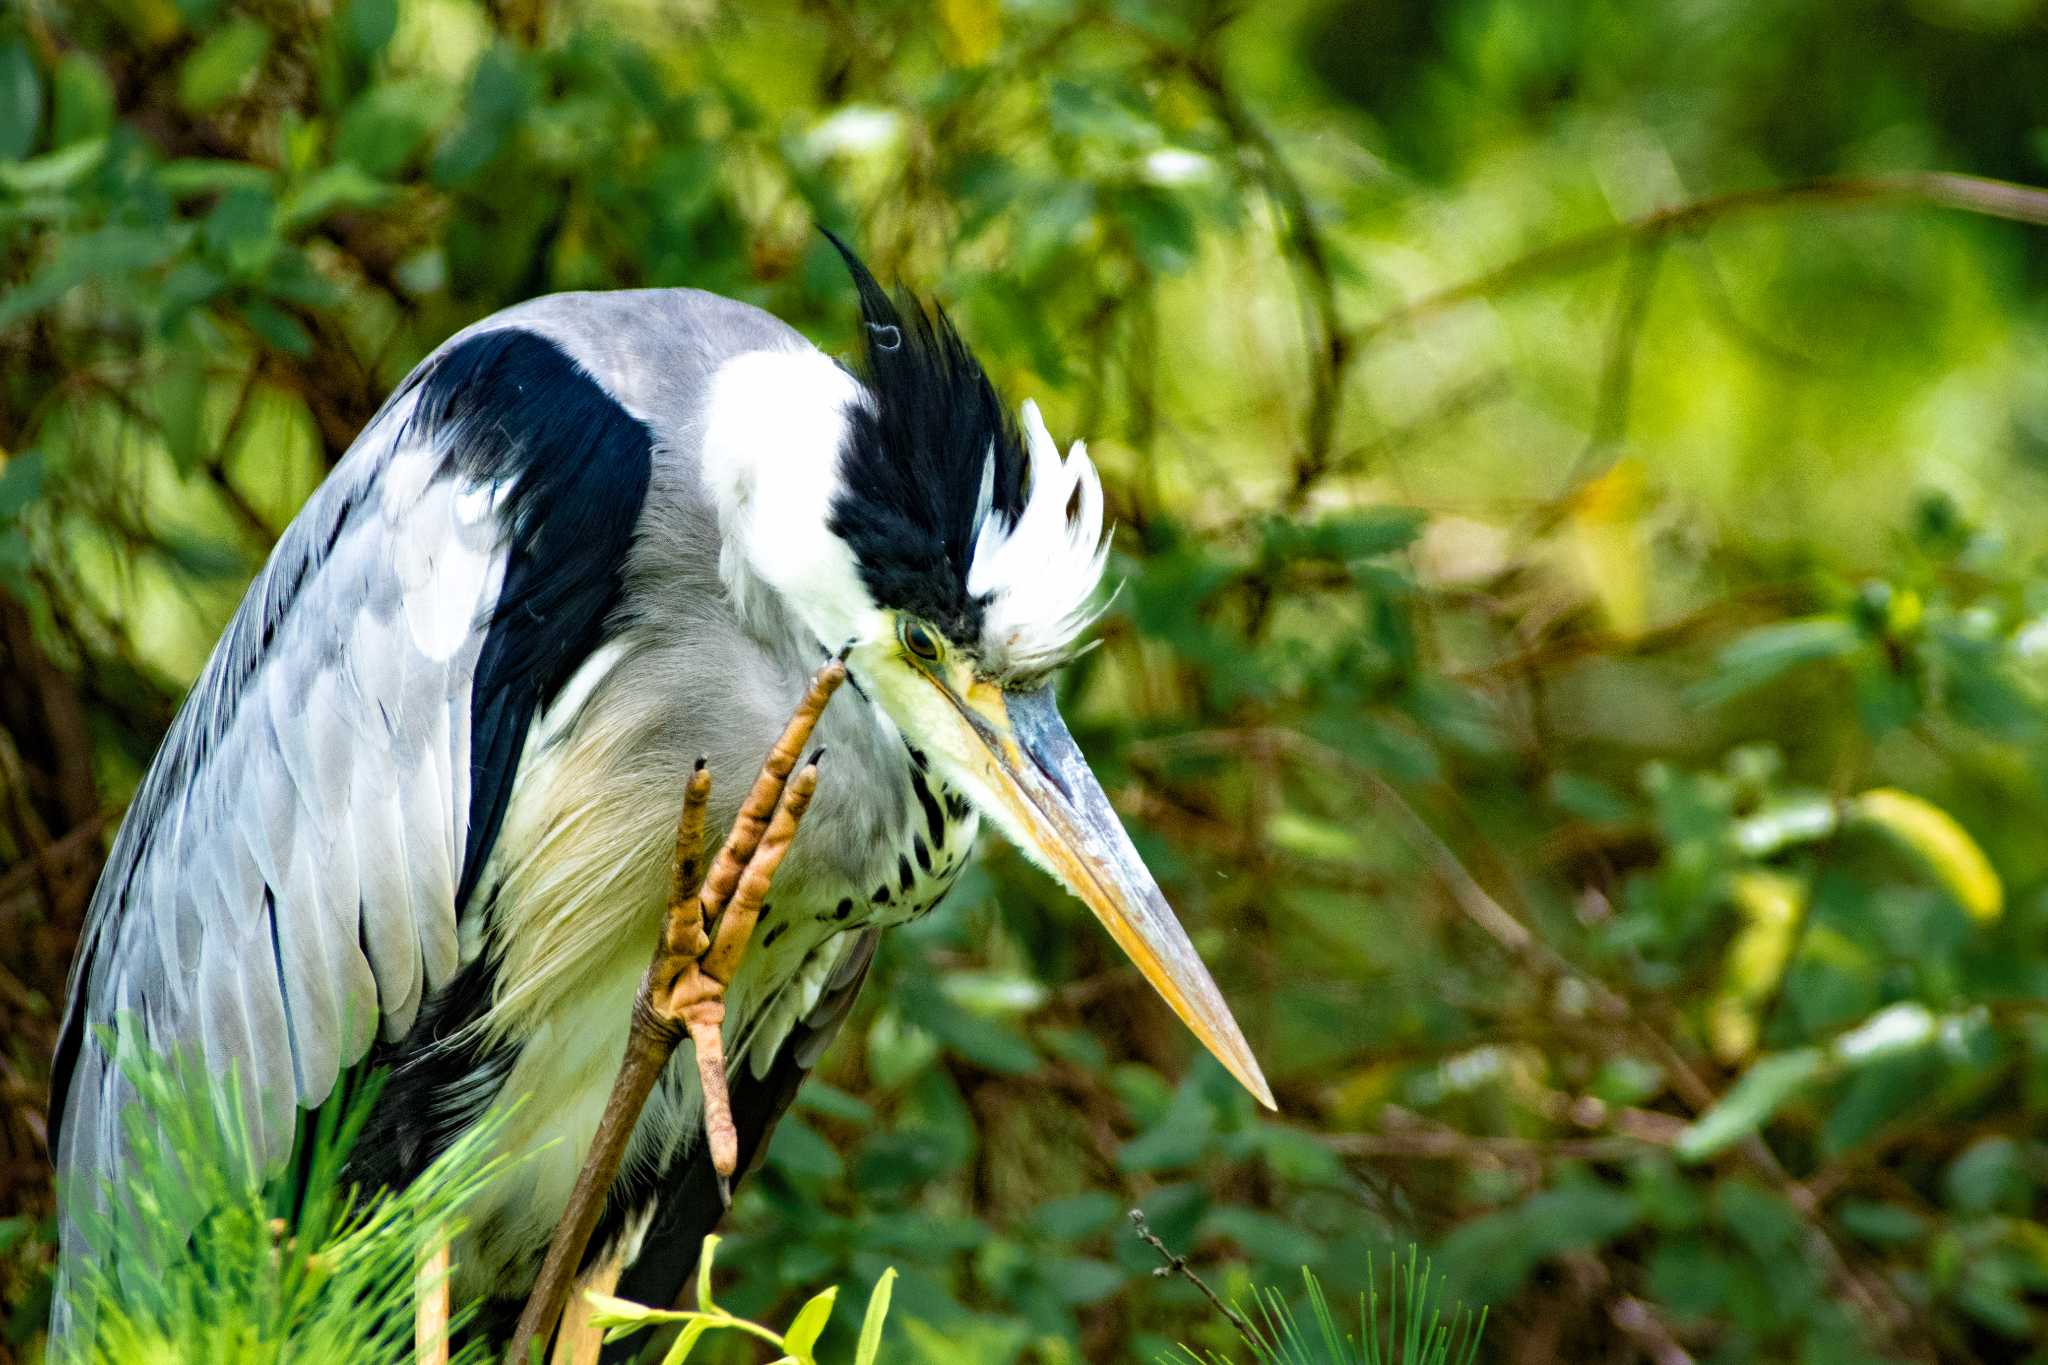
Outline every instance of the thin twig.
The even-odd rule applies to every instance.
[[[1796,204],[1848,207],[1893,199],[2048,228],[2048,190],[1982,177],[1942,171],[1867,177],[1830,178],[1731,193],[1661,209],[1542,247],[1461,283],[1420,296],[1361,327],[1352,338],[1361,345],[1390,329],[1409,325],[1457,305],[1516,288],[1538,279],[1583,269],[1641,237],[1697,231],[1729,217]]]
[[[1694,1360],[1650,1305],[1631,1295],[1622,1295],[1608,1302],[1608,1314],[1611,1322],[1640,1349],[1654,1365],[1693,1365]]]
[[[1236,1310],[1221,1299],[1190,1265],[1186,1258],[1170,1250],[1151,1228],[1142,1210],[1133,1207],[1128,1214],[1137,1236],[1157,1253],[1165,1263],[1153,1272],[1155,1276],[1164,1277],[1178,1275],[1193,1284],[1220,1314],[1226,1318],[1241,1338],[1256,1349],[1261,1342],[1247,1320]]]
[[[1663,233],[1652,233],[1637,241],[1629,255],[1627,272],[1617,301],[1603,360],[1598,390],[1587,442],[1566,478],[1567,493],[1591,475],[1602,456],[1625,440],[1637,352],[1666,241]]]
[[[1303,449],[1296,466],[1290,502],[1296,506],[1330,466],[1347,372],[1357,353],[1355,338],[1345,330],[1338,308],[1333,249],[1317,226],[1309,194],[1270,131],[1250,111],[1226,77],[1219,62],[1206,52],[1179,56],[1183,71],[1208,97],[1219,121],[1235,144],[1255,149],[1265,190],[1285,220],[1286,245],[1291,248],[1308,342],[1310,392]]]
[[[1777,338],[1744,316],[1713,254],[1711,244],[1705,241],[1693,241],[1686,256],[1709,312],[1738,343],[1755,352],[1766,362],[1802,375],[1818,375],[1842,370],[1840,366],[1830,364]]]
[[[228,420],[212,452],[203,463],[208,477],[236,515],[263,547],[273,544],[278,534],[268,521],[234,482],[227,468],[227,462],[251,410],[257,382],[263,370],[264,359],[259,355],[251,364],[240,385]]]

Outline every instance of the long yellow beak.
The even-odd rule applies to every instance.
[[[1136,850],[1058,713],[1050,684],[1025,692],[1009,692],[976,680],[962,697],[941,678],[927,674],[977,742],[973,752],[984,753],[982,806],[1011,839],[1083,901],[1181,1020],[1246,1089],[1268,1109],[1276,1108],[1269,1086],[1219,990]]]

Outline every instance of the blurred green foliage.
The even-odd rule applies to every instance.
[[[1089,1362],[1237,1349],[1229,1330],[1127,1233],[1126,1208],[1240,1294],[1312,1267],[1340,1301],[1365,1288],[1366,1253],[1421,1239],[1506,1359],[1769,1361],[2036,1359],[2048,1320],[2048,784],[2048,319],[2041,233],[1934,210],[1884,175],[1935,168],[2038,181],[2048,168],[2048,9],[2036,0],[1708,3],[1277,0],[1237,11],[1169,0],[673,0],[22,1],[0,15],[0,808],[6,1116],[0,1245],[16,1346],[40,1328],[49,1207],[37,1107],[68,943],[108,826],[267,544],[407,368],[460,324],[544,290],[690,284],[754,301],[841,347],[853,301],[814,223],[850,230],[877,267],[943,299],[1010,396],[1037,395],[1055,433],[1086,435],[1108,479],[1122,595],[1070,685],[1075,727],[1264,1057],[1282,1112],[1264,1116],[1189,1044],[1089,919],[1005,849],[989,847],[941,912],[891,935],[855,1022],[782,1130],[728,1225],[732,1310],[779,1321],[821,1283],[867,1288],[899,1267],[885,1360]],[[1721,197],[1819,176],[1847,180],[1738,202]],[[1564,256],[1542,246],[1636,223]]]

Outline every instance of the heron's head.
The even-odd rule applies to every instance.
[[[1107,550],[1101,484],[1081,442],[1061,456],[1032,402],[1012,421],[979,363],[942,312],[885,292],[850,250],[834,238],[860,293],[863,353],[850,371],[787,353],[729,364],[715,380],[705,441],[706,468],[721,505],[728,579],[774,594],[824,645],[848,644],[850,676],[951,786],[1087,905],[1177,1014],[1246,1088],[1270,1107],[1272,1096],[1228,1007],[1132,844],[1058,712],[1051,680],[1098,616]]]

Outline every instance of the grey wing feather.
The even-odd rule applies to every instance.
[[[118,1187],[124,1156],[122,1112],[133,1092],[103,1051],[98,1032],[132,1020],[152,1052],[197,1049],[212,1074],[238,1071],[258,1151],[272,1169],[288,1158],[296,1108],[317,1105],[379,1032],[394,1039],[409,1028],[424,996],[458,968],[455,892],[467,818],[469,685],[505,564],[492,490],[463,487],[409,423],[410,399],[381,414],[283,536],[179,715],[126,818],[86,919],[58,1067],[57,1163],[67,1203],[103,1207],[102,1184]],[[77,1217],[66,1216],[66,1259],[80,1252]]]

